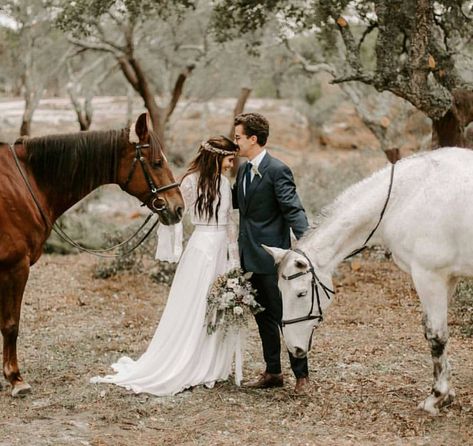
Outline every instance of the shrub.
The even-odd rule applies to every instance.
[[[312,218],[319,213],[322,208],[333,201],[343,190],[355,183],[368,176],[379,167],[386,165],[386,157],[381,151],[365,150],[358,150],[354,156],[348,157],[342,157],[337,160],[331,159],[328,163],[322,159],[318,160],[303,159],[293,169],[296,180],[298,192],[308,216]]]
[[[458,327],[458,331],[464,336],[469,337],[473,337],[473,279],[464,279],[459,282],[455,294],[451,307],[451,313],[452,319],[451,324],[455,332],[455,327]]]

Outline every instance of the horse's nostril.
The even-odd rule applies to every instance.
[[[176,214],[180,220],[182,218],[184,210],[183,207],[178,206],[176,209]]]

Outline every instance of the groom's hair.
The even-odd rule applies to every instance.
[[[236,116],[234,120],[234,126],[242,125],[245,135],[248,137],[255,135],[257,137],[257,141],[260,146],[264,146],[266,144],[269,134],[269,123],[267,119],[262,115],[258,113],[243,113]]]

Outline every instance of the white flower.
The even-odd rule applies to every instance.
[[[225,309],[229,307],[235,296],[234,293],[230,292],[226,292],[222,294],[218,300],[218,308],[221,309]]]
[[[247,294],[243,297],[242,302],[247,305],[252,305],[253,303],[253,296],[251,294]]]
[[[257,166],[256,165],[252,165],[251,169],[252,173],[256,176],[261,177],[261,173],[259,171]]]
[[[239,284],[239,282],[237,278],[232,278],[234,279],[228,279],[227,284],[228,287],[231,288],[236,288]]]
[[[237,296],[244,296],[245,294],[245,289],[240,285],[238,285],[238,286],[234,288],[234,292],[236,295]]]
[[[233,309],[233,313],[236,315],[242,315],[243,313],[243,309],[239,306],[235,306]]]

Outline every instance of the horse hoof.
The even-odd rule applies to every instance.
[[[431,396],[429,396],[417,406],[418,409],[428,413],[433,416],[437,416],[439,413],[439,409],[435,406],[433,401],[432,400]]]
[[[13,387],[12,393],[12,397],[21,397],[26,395],[30,393],[31,391],[31,387],[28,383],[24,382],[20,382]]]
[[[441,403],[441,407],[449,406],[454,400],[456,395],[454,390],[452,389],[451,388]]]

